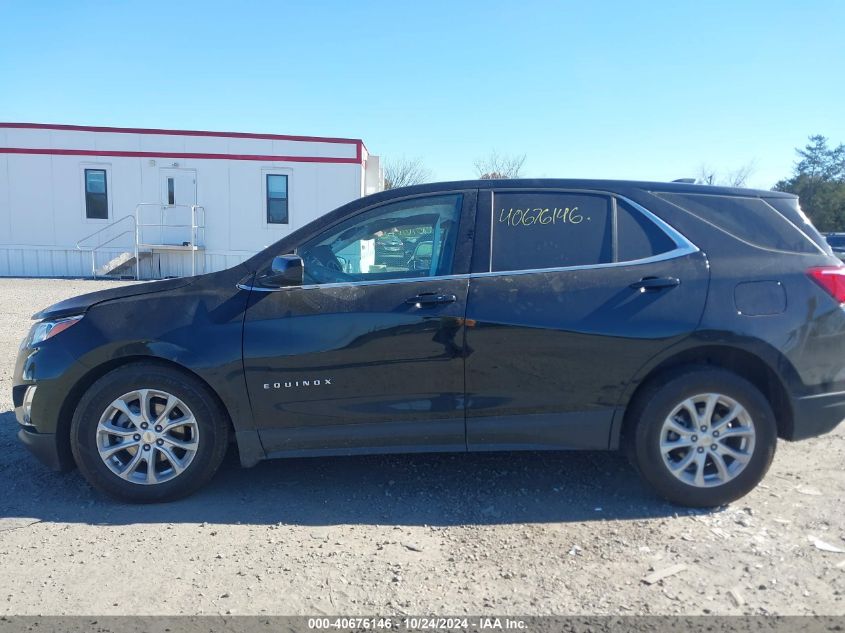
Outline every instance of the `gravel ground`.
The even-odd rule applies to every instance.
[[[0,294],[0,615],[22,614],[515,614],[845,614],[845,424],[828,436],[796,444],[781,443],[773,467],[763,484],[745,499],[718,511],[688,512],[654,499],[619,455],[603,453],[404,456],[274,461],[243,471],[232,455],[210,486],[188,500],[165,505],[138,507],[118,504],[93,492],[76,472],[57,474],[46,470],[18,444],[11,400],[11,377],[16,350],[34,311],[63,298],[109,286],[116,282],[1,279]],[[669,571],[674,573],[649,585],[647,577]]]

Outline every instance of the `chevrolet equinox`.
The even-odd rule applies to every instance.
[[[18,356],[12,390],[21,441],[55,470],[76,466],[93,486],[124,501],[157,502],[189,494],[210,480],[233,442],[245,467],[267,458],[434,451],[625,450],[644,480],[668,501],[691,506],[716,506],[744,496],[763,478],[774,456],[777,439],[798,440],[831,431],[845,415],[845,269],[790,194],[674,183],[580,180],[508,180],[428,184],[383,192],[354,201],[311,222],[239,265],[222,272],[119,287],[68,299],[39,312]]]

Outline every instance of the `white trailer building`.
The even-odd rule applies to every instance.
[[[383,188],[379,158],[369,154],[362,140],[284,135],[17,123],[0,123],[0,276],[134,276],[155,278],[213,271],[232,266],[333,208]]]

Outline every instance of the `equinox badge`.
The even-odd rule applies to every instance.
[[[290,381],[270,383],[264,383],[263,387],[265,390],[286,388],[305,387],[310,387],[327,386],[332,385],[332,378],[322,378],[324,379]]]

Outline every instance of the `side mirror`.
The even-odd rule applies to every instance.
[[[259,279],[262,285],[273,287],[282,287],[303,285],[303,280],[304,266],[302,258],[294,254],[277,256],[273,259],[270,270]]]

